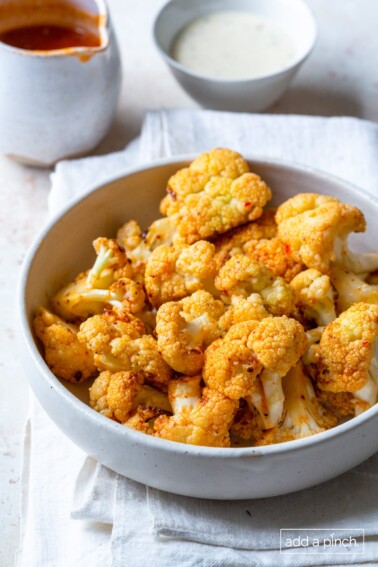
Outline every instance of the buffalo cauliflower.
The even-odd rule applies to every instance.
[[[302,364],[299,363],[291,369],[283,379],[282,383],[285,402],[284,403],[285,410],[283,422],[266,432],[261,439],[257,441],[257,445],[262,445],[285,442],[309,436],[326,430],[336,425],[337,421],[336,416],[322,406],[317,398],[310,379],[306,375]]]
[[[297,321],[284,317],[268,317],[259,322],[251,321],[234,325],[228,332],[223,339],[219,339],[210,345],[205,353],[205,363],[203,373],[204,381],[210,388],[218,390],[225,395],[233,399],[245,398],[258,409],[266,427],[272,427],[280,421],[283,409],[283,397],[281,383],[282,377],[296,364],[307,348],[307,341],[303,327]]]
[[[152,336],[144,334],[144,326],[142,322],[133,316],[125,314],[122,318],[118,318],[114,313],[106,313],[91,317],[81,324],[77,339],[93,352],[96,366],[102,370],[143,372],[148,380],[155,384],[167,384],[173,373],[159,353],[156,340]]]
[[[144,374],[139,372],[123,371],[113,373],[109,371],[103,371],[96,379],[89,390],[90,400],[91,407],[105,416],[123,423],[127,420],[133,410],[137,409],[139,405],[146,405],[152,408],[156,408],[171,412],[171,407],[167,395],[144,384]]]
[[[257,220],[243,225],[229,231],[215,238],[213,241],[215,245],[215,259],[218,269],[232,256],[236,254],[242,254],[251,242],[255,243],[262,239],[271,239],[275,237],[277,233],[277,226],[275,222],[275,218],[276,209],[267,208]]]
[[[220,318],[218,324],[222,333],[224,333],[230,329],[233,325],[251,320],[260,321],[266,317],[271,316],[265,308],[261,295],[257,293],[254,293],[246,298],[242,296],[236,295],[231,296],[231,304],[227,308],[224,314]]]
[[[189,167],[175,174],[168,183],[168,192],[166,198],[162,200],[161,209],[162,213],[170,217],[179,237],[185,240],[188,244],[224,233],[235,227],[260,217],[266,204],[270,200],[272,195],[270,189],[259,176],[248,171],[248,167],[240,155],[229,150],[215,150],[201,156]],[[201,162],[199,175],[195,164]]]
[[[278,209],[276,215],[276,221],[278,225],[278,236],[288,247],[294,259],[305,264],[309,268],[314,268],[325,274],[329,273],[331,264],[336,262],[348,268],[352,265],[356,271],[372,271],[375,263],[378,268],[377,256],[374,263],[368,255],[365,262],[362,255],[355,255],[347,249],[347,238],[351,232],[364,232],[366,228],[365,218],[360,210],[353,206],[341,203],[337,198],[309,193],[299,194],[282,204]]]
[[[294,308],[294,294],[292,288],[281,278],[275,278],[269,269],[245,256],[246,255],[237,254],[233,256],[223,265],[215,279],[215,286],[222,295],[222,298],[226,301],[233,296],[240,296],[247,297],[253,293],[259,293],[263,300],[264,306],[268,312],[274,315],[290,315]]]
[[[86,346],[79,342],[77,337],[78,329],[75,325],[69,324],[43,307],[39,307],[33,322],[34,332],[43,345],[45,359],[47,364],[53,373],[58,377],[74,383],[82,382],[91,377],[95,376],[97,373],[92,353]]]
[[[303,319],[314,320],[318,326],[325,326],[336,318],[335,301],[335,294],[329,276],[322,274],[317,269],[309,269],[300,273],[294,277],[290,284],[295,294],[295,303]]]
[[[356,415],[375,404],[377,400],[378,384],[378,306],[364,303],[357,303],[344,312],[334,321],[325,328],[315,354],[317,374],[316,380],[320,389],[336,393],[343,392],[350,392],[354,395]]]
[[[213,259],[214,253],[214,245],[206,241],[199,241],[192,245],[180,248],[162,245],[153,252],[147,264],[145,275],[145,286],[149,301],[155,308],[168,301],[177,301],[194,292],[206,288],[212,290],[216,270],[216,266]]]
[[[361,277],[352,273],[344,271],[335,267],[331,274],[331,280],[337,292],[337,305],[339,312],[344,311],[354,304],[359,302],[363,302],[371,304],[378,304],[378,285],[366,283]]]
[[[159,351],[167,364],[177,372],[189,375],[199,374],[203,365],[203,353],[207,346],[220,336],[220,331],[218,325],[218,320],[225,310],[223,303],[219,300],[214,299],[212,295],[205,291],[197,291],[193,295],[176,302],[167,302],[160,307],[157,313],[156,332]]]
[[[153,425],[157,436],[169,440],[188,444],[215,447],[230,447],[230,439],[229,430],[239,403],[226,397],[219,392],[205,387],[202,392],[202,396],[196,403],[193,408],[191,404],[180,406],[177,412],[171,417],[164,415],[158,417]]]

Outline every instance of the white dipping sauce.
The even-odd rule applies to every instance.
[[[246,79],[274,72],[284,67],[292,61],[296,54],[293,40],[286,32],[267,18],[246,11],[226,11],[207,14],[191,22],[178,33],[171,50],[172,57],[184,66],[199,74],[220,79]]]

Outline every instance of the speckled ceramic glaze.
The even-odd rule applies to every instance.
[[[136,219],[143,227],[159,216],[158,205],[170,175],[188,164],[195,156],[160,161],[151,166],[135,169],[102,185],[69,206],[44,229],[31,248],[24,263],[20,284],[18,304],[22,355],[26,374],[37,398],[51,418],[72,441],[100,462],[117,472],[138,481],[165,491],[202,498],[235,499],[269,497],[303,489],[337,476],[363,461],[378,450],[378,405],[355,418],[330,430],[305,439],[267,447],[222,449],[191,446],[154,438],[129,429],[98,414],[88,406],[88,383],[75,386],[59,381],[49,370],[40,353],[31,328],[33,313],[40,304],[47,304],[48,298],[61,286],[90,265],[94,258],[91,241],[99,235],[114,236],[117,228],[128,219]],[[276,205],[299,192],[316,192],[333,195],[361,208],[366,216],[369,231],[352,239],[351,245],[357,250],[361,241],[365,250],[373,250],[378,238],[378,203],[359,189],[340,180],[303,167],[288,165],[275,161],[253,159],[253,171],[261,175],[272,188]]]
[[[156,18],[153,29],[153,36],[158,49],[174,76],[191,97],[204,107],[223,110],[258,112],[269,107],[282,96],[302,64],[312,51],[316,38],[316,23],[306,3],[302,0],[171,0],[161,9]],[[275,72],[250,79],[238,80],[218,80],[195,73],[172,58],[170,52],[175,37],[189,22],[206,14],[220,11],[249,11],[267,18],[285,30],[291,37],[295,46],[296,55],[290,63]]]
[[[0,42],[0,152],[24,162],[36,165],[48,166],[63,158],[85,154],[95,147],[105,135],[111,123],[119,93],[121,72],[119,52],[104,0],[67,0],[71,4],[98,17],[101,42],[99,47],[81,47],[55,51],[35,52],[16,48]],[[34,4],[41,6],[48,0],[17,0],[17,4],[24,4],[29,11]],[[25,23],[20,15],[12,22],[15,26],[35,23],[29,18]],[[48,23],[59,23],[54,16],[54,8],[48,9]],[[6,17],[0,18],[0,31],[10,26]],[[0,14],[5,5],[12,4],[13,0],[0,0]],[[54,0],[51,5],[58,5],[66,0]]]

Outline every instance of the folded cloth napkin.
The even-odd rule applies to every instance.
[[[86,564],[139,567],[155,561],[165,565],[217,567],[246,565],[287,566],[367,564],[378,565],[378,512],[375,508],[378,483],[378,455],[338,479],[300,493],[269,499],[234,502],[220,502],[176,496],[149,488],[115,474],[82,453],[62,436],[34,402],[25,437],[21,544],[18,556],[18,567],[66,566]],[[275,157],[307,164],[348,179],[375,194],[378,181],[378,126],[358,119],[233,114],[204,111],[170,110],[147,113],[139,140],[121,152],[107,156],[62,162],[55,168],[49,202],[51,212],[56,213],[67,201],[128,166],[175,154],[200,152],[216,146],[227,146],[250,155]],[[356,536],[358,548],[352,546],[342,554],[326,552],[314,546],[304,554],[280,552],[280,528],[323,528],[343,530],[339,534]],[[365,529],[365,541],[363,549],[360,534]]]

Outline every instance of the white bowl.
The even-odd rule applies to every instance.
[[[22,356],[27,376],[36,396],[50,417],[72,441],[100,462],[117,472],[145,484],[170,492],[203,498],[236,499],[268,497],[300,490],[335,477],[363,461],[378,450],[378,405],[355,418],[330,430],[305,439],[265,447],[224,449],[190,446],[151,437],[127,428],[106,418],[88,407],[88,383],[75,386],[59,381],[50,371],[40,354],[31,326],[34,311],[41,304],[47,304],[48,298],[64,283],[92,263],[94,257],[91,242],[98,235],[113,236],[120,225],[133,217],[145,226],[158,216],[158,204],[164,192],[168,177],[196,156],[158,161],[150,166],[136,168],[103,184],[69,206],[42,231],[29,251],[23,267],[20,284],[19,311]],[[362,240],[367,251],[373,247],[367,244],[378,241],[378,203],[362,191],[340,180],[304,167],[289,165],[274,160],[250,160],[252,170],[261,175],[273,189],[275,205],[302,191],[331,194],[359,207],[365,212],[368,224],[368,233],[355,239],[355,244]]]
[[[201,105],[208,108],[235,111],[258,112],[269,107],[283,95],[297,71],[313,49],[316,39],[316,22],[304,0],[171,0],[161,10],[156,17],[153,28],[153,35],[156,46],[175,77],[187,93]],[[187,24],[202,15],[213,12],[238,11],[250,11],[258,15],[266,17],[283,28],[292,38],[296,47],[297,57],[286,66],[276,72],[254,78],[241,80],[219,80],[195,73],[172,58],[170,52],[175,37]]]

